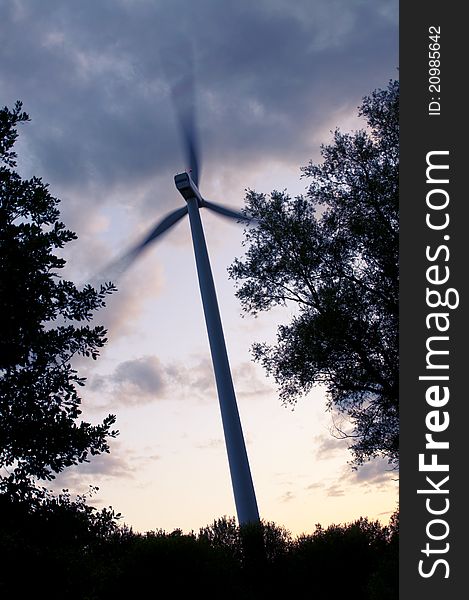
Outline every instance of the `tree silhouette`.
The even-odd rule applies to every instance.
[[[53,252],[77,237],[59,221],[58,199],[52,196],[40,178],[23,180],[15,170],[16,156],[13,147],[18,135],[16,126],[29,120],[21,105],[18,101],[12,111],[6,107],[0,110],[0,317],[2,335],[0,339],[0,466],[5,468],[1,481],[2,490],[11,485],[22,486],[26,491],[36,478],[50,480],[65,467],[85,461],[88,456],[109,451],[107,439],[118,434],[110,429],[116,418],[110,414],[98,426],[79,420],[81,400],[76,388],[85,384],[69,361],[76,355],[89,356],[95,359],[106,340],[106,331],[102,326],[92,327],[88,324],[95,310],[104,305],[104,297],[115,289],[111,283],[96,290],[89,285],[80,290],[71,282],[62,279],[58,273],[66,262]]]
[[[261,568],[252,569],[247,563],[243,550],[243,532],[233,518],[222,517],[198,532],[184,534],[179,528],[169,533],[161,529],[137,534],[130,527],[115,524],[116,515],[108,508],[96,513],[81,496],[73,503],[67,493],[56,497],[39,496],[31,511],[31,503],[12,502],[0,494],[0,559],[3,567],[0,573],[0,596],[5,597],[42,597],[37,583],[45,581],[46,574],[54,574],[54,586],[47,586],[47,597],[82,600],[95,598],[100,600],[147,596],[150,589],[161,597],[246,598],[313,597],[343,599],[345,589],[348,598],[360,600],[390,600],[398,597],[398,533],[395,515],[388,528],[362,517],[351,523],[323,528],[318,524],[312,534],[292,538],[291,533],[271,522],[258,524],[265,542],[266,559]]]
[[[348,135],[335,130],[333,144],[322,147],[323,162],[317,165],[312,163],[302,169],[304,176],[312,179],[306,195],[292,199],[284,192],[275,191],[269,196],[248,190],[245,209],[254,216],[256,224],[245,231],[246,254],[230,266],[230,275],[238,284],[237,294],[245,311],[255,314],[277,305],[295,307],[291,322],[278,328],[276,345],[254,344],[254,358],[260,361],[278,383],[282,400],[287,403],[293,403],[316,384],[326,384],[330,406],[343,415],[352,424],[352,429],[341,426],[340,431],[354,440],[351,447],[356,465],[376,456],[382,456],[394,463],[398,462],[398,155],[398,117],[399,85],[393,80],[386,89],[376,91],[364,99],[358,114],[366,119],[368,128]]]

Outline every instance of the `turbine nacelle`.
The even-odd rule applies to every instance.
[[[191,177],[188,172],[182,172],[184,173],[177,174],[174,178],[175,183],[177,188],[186,201],[195,198],[198,200],[199,206],[202,202],[202,198],[196,184]]]

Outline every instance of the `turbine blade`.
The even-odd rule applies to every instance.
[[[149,243],[153,241],[160,236],[181,219],[187,214],[188,210],[187,206],[184,206],[170,213],[159,222],[143,239],[141,243],[134,248],[136,249],[143,250]]]
[[[180,117],[180,124],[186,158],[189,172],[197,187],[199,186],[200,166],[200,158],[198,142],[193,116],[189,117],[186,115]]]
[[[106,276],[99,276],[99,280],[114,281],[128,269],[149,245],[161,236],[187,214],[188,210],[187,205],[170,213],[165,217],[144,236],[140,242],[103,270],[102,274]]]
[[[170,79],[170,84],[171,96],[175,111],[182,139],[187,169],[198,188],[201,169],[201,164],[195,112],[195,91],[194,68],[194,49],[190,46],[185,57],[184,63],[177,67],[178,79],[174,81],[174,75]]]
[[[255,220],[253,218],[240,212],[219,204],[215,204],[204,199],[202,201],[202,207],[205,207],[225,217],[237,220],[238,221],[251,222]]]

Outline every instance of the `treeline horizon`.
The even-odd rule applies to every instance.
[[[66,598],[70,600],[98,600],[147,597],[149,590],[154,597],[254,598],[297,597],[340,598],[344,596],[365,600],[384,600],[397,598],[399,521],[398,510],[392,515],[388,525],[363,517],[342,525],[316,526],[312,533],[293,536],[285,527],[264,521],[257,525],[238,526],[234,517],[223,516],[195,532],[183,533],[180,528],[170,532],[160,529],[140,533],[119,522],[120,516],[111,508],[98,510],[89,505],[84,495],[74,500],[66,490],[61,495],[45,494],[26,500],[4,494],[0,495],[0,552],[2,567],[0,578],[0,598]]]

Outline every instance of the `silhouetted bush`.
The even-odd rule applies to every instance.
[[[67,491],[56,497],[43,490],[27,500],[4,494],[0,495],[0,557],[2,564],[0,579],[0,598],[66,598],[70,600],[91,600],[161,598],[255,599],[283,597],[343,599],[389,600],[397,597],[398,514],[394,515],[388,528],[364,518],[345,525],[317,526],[314,533],[293,538],[285,528],[266,522],[258,526],[239,528],[233,518],[222,517],[195,533],[152,531],[142,534],[117,523],[118,515],[111,509],[97,510],[87,505],[84,495],[73,501]]]
[[[0,598],[38,598],[44,590],[44,597],[87,598],[87,583],[82,572],[87,566],[92,549],[100,544],[106,543],[118,529],[117,520],[120,516],[110,508],[99,511],[86,503],[87,495],[79,496],[73,500],[67,490],[55,496],[44,488],[30,488],[26,493],[24,489],[18,490],[13,485],[0,492],[0,559],[2,566],[0,574]],[[95,491],[91,488],[89,496]]]

